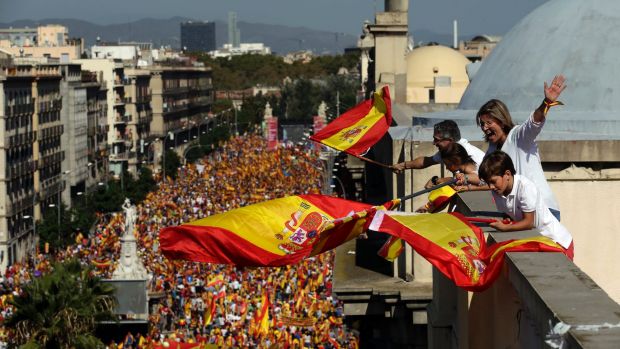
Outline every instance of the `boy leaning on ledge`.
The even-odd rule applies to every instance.
[[[573,239],[570,233],[553,215],[542,199],[540,193],[533,182],[524,176],[517,174],[511,158],[505,153],[499,150],[486,155],[479,168],[479,177],[489,184],[497,209],[510,217],[512,222],[508,224],[498,221],[489,224],[490,226],[500,231],[517,231],[535,228],[540,230],[541,235],[548,237],[563,247],[567,256],[572,260],[574,255]]]

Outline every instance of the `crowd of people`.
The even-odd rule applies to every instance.
[[[322,165],[317,155],[309,149],[291,146],[269,150],[263,138],[256,135],[245,135],[232,138],[202,160],[180,168],[176,180],[161,178],[158,190],[136,205],[137,216],[134,231],[138,247],[138,254],[149,274],[148,288],[152,299],[159,299],[151,305],[149,317],[149,333],[129,334],[120,343],[107,343],[110,347],[157,348],[172,343],[205,343],[223,347],[354,348],[358,347],[358,336],[343,324],[343,306],[331,293],[333,254],[327,253],[307,259],[296,265],[274,268],[243,268],[230,265],[220,265],[168,260],[162,255],[158,245],[158,232],[163,227],[181,224],[250,204],[285,196],[308,193],[319,193],[322,180]],[[85,264],[94,266],[95,272],[103,278],[110,278],[118,262],[124,228],[124,217],[122,213],[102,215],[88,236],[78,235],[74,244],[53,256],[43,253],[9,267],[0,283],[0,305],[2,318],[10,316],[12,309],[7,303],[8,298],[19,294],[24,284],[50,270],[52,261],[76,256]],[[257,315],[264,308],[268,309],[269,327],[261,326]],[[264,307],[263,295],[268,295],[269,307]],[[0,328],[0,335],[6,336],[6,328]]]

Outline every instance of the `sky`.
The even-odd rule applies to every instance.
[[[382,11],[384,7],[384,0],[0,0],[0,22],[5,23],[21,19],[72,18],[80,19],[99,24],[123,23],[144,18],[167,18],[175,16],[188,17],[197,20],[226,20],[229,11],[237,12],[239,21],[311,28],[356,35],[360,34],[364,20],[374,21],[374,11]],[[459,21],[459,34],[478,34],[503,35],[523,17],[548,0],[409,0],[409,26],[414,35],[416,30],[426,30],[438,33],[452,33],[453,20]]]

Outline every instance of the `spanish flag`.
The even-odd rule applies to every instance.
[[[243,207],[178,226],[163,228],[160,233],[160,245],[163,253],[167,258],[209,263],[230,264],[245,266],[280,266],[297,263],[304,258],[322,253],[356,237],[363,232],[368,213],[373,209],[371,205],[323,195],[311,194],[286,197]]]
[[[256,314],[256,322],[258,325],[257,333],[264,335],[268,334],[269,330],[269,314],[270,302],[267,294],[265,293],[262,297],[260,310]]]
[[[428,196],[429,204],[430,207],[429,210],[431,213],[440,211],[444,209],[450,201],[452,197],[457,193],[451,186],[447,185],[431,191]]]
[[[391,262],[393,262],[402,252],[404,248],[404,245],[401,239],[391,235],[378,252],[378,255]]]
[[[207,286],[208,287],[212,287],[216,288],[224,284],[224,278],[222,274],[219,274],[217,275],[208,281]]]
[[[549,238],[542,236],[538,236],[526,239],[512,240],[487,246],[481,229],[468,222],[467,218],[458,213],[414,214],[402,212],[377,211],[370,225],[370,229],[392,235],[405,240],[415,250],[447,277],[454,281],[456,285],[470,291],[481,291],[489,287],[497,276],[501,268],[505,252],[564,252],[563,248]]]
[[[390,93],[386,85],[381,91],[373,93],[372,98],[361,103],[341,115],[326,126],[320,131],[309,138],[312,140],[321,143],[337,150],[344,151],[355,156],[360,156],[367,152],[367,150],[380,140],[387,131],[392,122]]]

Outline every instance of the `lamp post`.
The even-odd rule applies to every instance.
[[[162,141],[162,171],[163,175],[162,180],[165,180],[166,176],[165,171],[165,162],[166,144],[166,138],[170,137],[171,140],[174,140],[174,135],[172,132],[168,132]]]
[[[56,206],[57,210],[57,239],[59,243],[60,241],[60,237],[61,215],[61,196],[63,189],[63,176],[68,174],[72,171],[71,170],[67,170],[62,172],[58,175],[59,179],[59,186],[57,194],[57,202]],[[54,207],[54,204],[50,204],[49,207]]]

